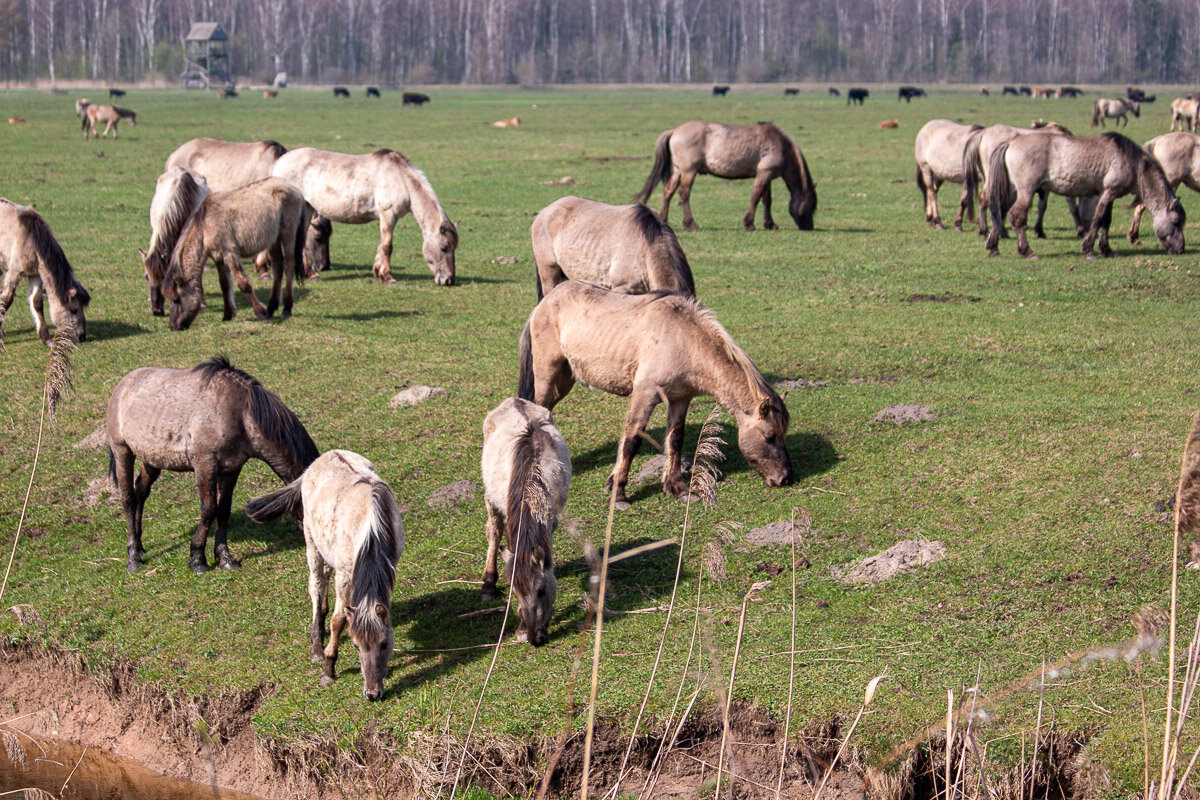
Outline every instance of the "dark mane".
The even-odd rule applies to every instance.
[[[200,185],[195,179],[190,171],[185,171],[181,177],[171,201],[171,207],[166,216],[163,230],[158,232],[158,237],[147,258],[146,267],[155,275],[161,278],[166,268],[166,264],[192,214],[179,213],[186,209],[193,209],[197,204],[197,199],[201,192]]]
[[[397,151],[387,148],[382,148],[370,154],[378,158],[392,160],[405,167],[412,168],[413,166],[407,157]]]
[[[1121,134],[1109,131],[1100,135],[1116,146],[1121,155],[1125,158],[1136,162],[1140,162],[1146,158],[1145,153],[1137,144],[1127,137]]]
[[[391,506],[394,501],[386,484],[376,480],[372,486],[372,520],[369,530],[361,543],[355,559],[352,580],[350,627],[369,646],[385,640],[387,623],[375,613],[375,606],[378,602],[390,608],[390,597],[394,583],[396,563],[399,556],[396,543],[396,532],[393,528]]]
[[[28,209],[19,213],[18,222],[31,239],[41,265],[50,279],[48,288],[62,305],[66,305],[70,302],[69,291],[74,288],[80,303],[85,306],[90,302],[90,295],[78,281],[64,252],[42,217],[34,210]]]
[[[136,118],[136,113],[132,110],[128,108],[117,106],[112,106],[113,110],[118,116],[128,118]]]
[[[552,548],[551,539],[553,523],[549,493],[537,464],[541,453],[554,447],[550,435],[539,426],[527,424],[525,430],[514,442],[515,455],[508,493],[506,520],[508,547],[513,552],[511,584],[517,594],[523,596],[532,589],[532,551],[539,545],[546,555],[546,570],[552,569]]]
[[[210,207],[211,194],[195,208],[183,226],[173,249],[166,268],[162,275],[161,290],[165,296],[170,297],[180,264],[183,249],[190,238],[195,235],[202,235],[204,221]]]
[[[287,153],[287,148],[275,140],[263,140],[259,142],[264,148],[268,152],[276,159]]]
[[[674,231],[644,204],[639,203],[634,206],[633,217],[640,234],[653,246],[661,239],[668,252],[677,286],[686,287],[686,294],[695,296],[695,285],[690,265]]]

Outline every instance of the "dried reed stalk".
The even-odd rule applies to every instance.
[[[819,800],[825,787],[856,728],[866,709],[872,701],[880,681],[887,677],[886,667],[884,672],[872,679],[866,687],[864,701],[833,759],[830,763],[821,782],[812,800]]]
[[[797,613],[796,542],[797,535],[796,526],[797,511],[801,516],[801,520],[806,523],[806,527],[811,529],[811,518],[805,510],[797,507],[792,509],[791,529],[792,533],[791,540],[791,589],[792,593],[791,612],[791,630],[789,676],[789,689],[778,777],[775,789],[775,800],[779,800],[786,763],[788,743],[793,706],[796,647]]]
[[[754,582],[743,598],[728,688],[726,692],[727,699],[723,709],[723,718],[722,737],[719,752],[717,775],[717,798],[719,799],[725,753],[730,734],[730,712],[747,611],[749,603],[757,593],[769,585],[771,580]],[[730,785],[730,794],[732,795],[733,780],[731,776]]]

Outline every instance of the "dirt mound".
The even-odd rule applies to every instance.
[[[107,432],[105,423],[101,423],[89,434],[78,442],[74,443],[73,448],[78,449],[84,449],[99,450],[105,448],[108,444]]]
[[[115,489],[108,475],[102,475],[92,479],[82,493],[82,501],[85,506],[91,508],[99,506],[104,500],[104,496],[107,495],[107,504],[114,506],[118,505]]]
[[[797,544],[801,544],[803,540],[803,528],[789,520],[782,520],[768,525],[750,529],[745,536],[748,542],[757,546],[786,545],[791,545],[794,539]]]
[[[904,540],[894,545],[883,552],[841,568],[833,568],[834,576],[849,584],[874,585],[904,572],[910,571],[937,561],[945,556],[945,546],[941,541],[919,540]]]
[[[442,487],[434,491],[427,500],[427,504],[433,508],[444,510],[465,504],[473,503],[479,487],[474,482],[467,480],[461,480]]]
[[[934,409],[921,405],[895,404],[884,408],[874,417],[874,422],[881,423],[903,424],[935,420],[938,415]]]
[[[417,405],[446,392],[445,388],[416,385],[397,393],[389,402],[389,408],[396,409]]]
[[[775,381],[772,385],[778,391],[784,391],[827,388],[828,384],[826,381],[810,381],[804,378]]]

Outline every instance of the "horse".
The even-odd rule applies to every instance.
[[[111,129],[116,140],[118,134],[118,126],[121,120],[128,119],[130,126],[136,126],[136,113],[130,109],[117,106],[89,104],[83,109],[82,130],[86,140],[90,136],[100,137],[96,130],[97,123],[102,123],[106,126],[103,135],[105,139]]]
[[[1184,211],[1159,164],[1128,138],[1110,131],[1097,137],[1053,136],[1023,136],[1001,145],[992,153],[990,162],[989,205],[995,224],[986,245],[990,255],[998,255],[999,221],[1010,208],[1012,221],[1018,237],[1018,252],[1025,257],[1035,257],[1028,244],[1025,229],[1026,215],[1033,195],[1043,187],[1058,194],[1079,198],[1099,195],[1089,228],[1083,237],[1082,251],[1089,258],[1096,258],[1093,248],[1099,232],[1099,249],[1105,257],[1113,254],[1108,245],[1108,230],[1113,200],[1133,192],[1152,212],[1156,234],[1169,254],[1178,255],[1184,252]]]
[[[372,86],[367,86],[365,92],[367,98],[372,98],[380,99],[381,97],[380,91],[378,87]]]
[[[1138,87],[1128,86],[1127,89],[1127,98],[1133,101],[1144,102],[1145,96],[1145,91]]]
[[[0,291],[0,340],[5,314],[13,302],[16,289],[22,277],[28,278],[30,287],[28,301],[37,334],[42,343],[49,346],[52,342],[44,314],[43,297],[48,295],[52,320],[57,327],[70,327],[77,342],[86,340],[85,308],[90,302],[90,295],[76,277],[64,252],[40,214],[32,208],[18,205],[0,197],[0,266],[5,274]]]
[[[195,138],[181,145],[166,160],[165,171],[170,171],[174,167],[182,167],[200,175],[205,179],[212,192],[223,192],[239,188],[271,176],[271,170],[276,160],[287,152],[286,148],[277,141],[231,142],[208,138]]]
[[[1190,98],[1177,98],[1171,102],[1171,120],[1170,131],[1174,131],[1177,122],[1180,127],[1180,131],[1184,130],[1184,122],[1188,125],[1188,130],[1195,131],[1200,101]]]
[[[979,235],[986,236],[988,232],[987,216],[988,204],[987,180],[991,153],[1003,143],[1023,135],[1070,135],[1070,130],[1054,122],[1047,123],[1036,119],[1031,129],[1000,124],[989,126],[970,135],[963,153],[964,192],[973,195],[978,191],[980,203],[979,224]],[[1046,238],[1043,225],[1044,215],[1048,200],[1049,191],[1044,189],[1038,192],[1039,201],[1034,229],[1037,238]],[[1077,235],[1082,236],[1086,230],[1086,223],[1081,219],[1074,198],[1068,198],[1067,203],[1076,227]]]
[[[509,397],[492,410],[484,420],[481,468],[488,514],[486,533],[488,543],[481,599],[497,599],[497,555],[503,537],[505,573],[518,600],[518,641],[527,641],[536,648],[546,644],[558,586],[553,569],[552,536],[566,502],[572,475],[570,456],[565,440],[553,423],[549,410],[526,400]]]
[[[727,85],[715,85],[712,89],[712,96],[719,96],[723,97],[727,95],[731,87]]]
[[[282,401],[252,377],[220,355],[187,370],[147,367],[132,370],[117,383],[107,407],[106,428],[109,446],[110,475],[119,492],[127,524],[127,571],[135,573],[146,552],[142,543],[144,507],[152,486],[163,470],[195,473],[201,506],[200,522],[191,540],[189,568],[198,575],[210,570],[205,553],[208,533],[215,520],[217,526],[213,557],[220,568],[231,570],[241,566],[227,547],[227,531],[233,492],[242,467],[251,457],[264,461],[285,482],[295,481],[318,456],[318,450],[303,424]],[[140,473],[135,480],[134,465],[137,458],[142,460]]]
[[[1153,138],[1144,144],[1143,148],[1161,167],[1168,182],[1173,190],[1177,190],[1181,183],[1200,193],[1200,135],[1184,131],[1176,131]],[[1132,223],[1127,236],[1131,243],[1139,243],[1139,234],[1140,220],[1145,207],[1140,203],[1134,207]]]
[[[404,92],[402,95],[402,105],[415,105],[419,107],[425,103],[430,102],[431,98],[427,95],[423,93],[409,92]]]
[[[790,483],[793,473],[785,442],[789,418],[786,406],[748,357],[707,309],[690,297],[666,291],[630,296],[582,281],[568,281],[554,288],[534,307],[521,336],[518,396],[551,410],[577,382],[630,399],[615,467],[606,485],[623,509],[629,506],[625,490],[631,463],[654,409],[664,397],[668,405],[663,491],[676,497],[686,495],[689,486],[681,479],[680,456],[687,410],[693,396],[706,391],[733,414],[738,426],[738,445],[745,458],[770,487]]]
[[[379,220],[380,239],[373,267],[374,277],[385,284],[394,284],[390,264],[394,226],[399,219],[411,211],[421,229],[423,240],[422,253],[438,285],[451,286],[455,281],[455,252],[459,241],[456,227],[448,218],[426,176],[403,155],[391,149],[381,149],[369,154],[352,155],[311,148],[299,148],[283,155],[275,163],[271,174],[295,184],[316,213],[335,222],[358,224]]]
[[[182,230],[192,214],[211,192],[204,177],[183,167],[174,166],[170,168],[157,179],[155,192],[150,209],[151,237],[147,250],[139,250],[147,279],[150,310],[153,315],[160,316],[164,314],[164,301],[161,289],[163,275]]]
[[[958,213],[955,219],[954,230],[962,233],[962,221],[965,213],[969,219],[974,219],[974,191],[966,191],[963,153],[971,134],[984,128],[979,125],[961,125],[945,119],[938,119],[926,123],[917,134],[915,141],[916,181],[925,203],[925,215],[927,220],[935,229],[943,230],[937,203],[937,194],[943,182],[947,181],[964,185]]]
[[[898,101],[903,100],[910,103],[913,97],[922,97],[926,96],[926,91],[920,88],[913,86],[900,86],[898,90]]]
[[[1105,118],[1116,118],[1115,126],[1119,126],[1123,122],[1128,125],[1127,113],[1132,113],[1136,117],[1140,117],[1140,102],[1124,99],[1107,99],[1101,98],[1094,101],[1091,119],[1091,127],[1095,127],[1099,123],[1103,128]]]
[[[862,105],[867,97],[869,96],[869,89],[858,87],[853,87],[848,90],[847,97],[847,105],[849,105],[853,102]]]
[[[645,203],[660,180],[664,183],[660,217],[666,222],[671,197],[679,190],[684,226],[689,231],[699,230],[690,210],[690,196],[693,182],[699,173],[728,179],[755,177],[749,208],[742,221],[745,231],[753,230],[757,205],[761,199],[763,206],[763,227],[769,230],[778,229],[771,215],[771,180],[782,177],[790,192],[789,212],[800,230],[811,230],[818,197],[806,160],[793,139],[773,124],[764,122],[742,126],[731,125],[695,120],[663,132],[656,141],[654,163],[650,174],[634,201]]]
[[[350,93],[347,87],[340,86],[336,86],[332,89],[334,97],[341,97],[348,98],[350,97]]]
[[[531,226],[532,247],[536,266],[536,288],[539,301],[554,286],[571,279],[588,280],[619,292],[638,294],[657,290],[676,291],[695,297],[695,285],[688,261],[674,233],[668,225],[643,204],[617,206],[579,197],[567,196],[556,201],[540,211]]]
[[[283,303],[283,318],[290,316],[292,303],[292,284],[297,272],[296,263],[304,247],[310,212],[298,188],[281,179],[269,178],[229,192],[213,192],[201,202],[182,230],[161,283],[162,294],[170,301],[170,328],[177,331],[188,328],[203,305],[202,273],[209,257],[216,265],[224,297],[224,321],[232,320],[236,313],[231,275],[261,321],[268,319],[278,307],[281,283],[286,273]],[[241,259],[254,256],[268,250],[273,272],[273,282],[267,306],[260,304],[241,266]]]
[[[108,91],[108,95],[109,99],[118,99],[122,98],[126,95],[126,91],[116,88],[110,88]]]
[[[269,522],[289,513],[302,521],[309,572],[308,586],[312,609],[310,632],[312,662],[324,664],[319,684],[326,687],[334,683],[336,662],[342,633],[348,632],[357,649],[364,683],[363,696],[371,702],[383,696],[383,682],[395,646],[391,617],[391,595],[394,588],[396,564],[405,547],[405,532],[393,490],[378,475],[372,463],[361,455],[347,450],[331,450],[316,458],[300,476],[281,489],[250,501],[246,513],[257,522]],[[324,626],[328,608],[329,573],[334,574],[335,600],[328,645],[324,645]]]

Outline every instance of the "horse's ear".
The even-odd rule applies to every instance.
[[[532,550],[531,556],[534,563],[536,565],[540,568],[544,568],[546,560],[546,553],[544,549],[541,545],[535,545]]]
[[[772,405],[770,399],[764,398],[760,404],[758,412],[760,418],[768,418],[772,412]]]
[[[785,390],[780,397],[781,401],[786,401],[786,399],[788,395],[788,391],[786,390]]]
[[[148,252],[139,248],[138,251],[142,259],[144,260],[149,256]]]
[[[381,603],[376,603],[374,609],[375,613],[381,620],[385,620],[388,615],[388,610],[385,604]]]
[[[73,286],[67,291],[67,296],[72,299],[76,298],[78,294],[78,289]]]

